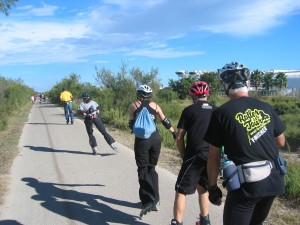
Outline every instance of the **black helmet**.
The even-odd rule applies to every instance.
[[[220,80],[224,83],[229,85],[230,88],[234,89],[246,86],[246,81],[250,79],[250,70],[242,64],[241,64],[237,62],[233,62],[231,63],[226,64],[222,67],[223,68],[218,70]]]
[[[63,86],[62,88],[62,92],[63,91],[67,90],[66,86]]]
[[[89,99],[90,97],[89,93],[85,92],[82,94],[82,98],[85,99]]]

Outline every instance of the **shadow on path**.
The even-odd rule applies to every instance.
[[[2,220],[1,222],[0,220],[0,225],[24,225],[14,220]]]
[[[47,147],[39,146],[34,146],[26,145],[22,147],[24,147],[31,149],[29,150],[44,152],[62,153],[79,154],[92,155],[92,153],[79,151],[65,150],[59,150]]]
[[[39,146],[34,146],[26,145],[22,147],[29,148],[29,149],[34,151],[45,152],[62,153],[79,154],[88,155],[92,155],[94,156],[92,152],[72,151],[74,150],[59,150],[47,147]],[[116,155],[116,153],[99,153],[99,152],[96,154],[102,156],[100,157],[105,157],[109,156]]]
[[[35,189],[37,194],[31,197],[36,201],[40,201],[41,205],[52,212],[72,220],[80,221],[85,224],[94,225],[98,224],[107,225],[110,223],[114,223],[136,225],[147,225],[139,220],[138,217],[113,208],[105,204],[106,203],[127,207],[135,208],[139,208],[139,203],[135,203],[109,198],[104,196],[85,193],[72,190],[68,190],[57,187],[58,186],[63,186],[69,188],[79,186],[96,186],[103,187],[103,185],[95,184],[62,184],[41,182],[34,178],[28,177],[21,179],[29,186]]]
[[[62,125],[67,126],[67,124],[65,123],[28,123],[26,124],[35,125]]]

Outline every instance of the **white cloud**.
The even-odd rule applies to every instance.
[[[207,0],[203,1],[193,0],[186,1],[174,0],[147,0],[143,1],[127,0],[105,0],[99,7],[90,6],[89,10],[84,11],[81,9],[77,11],[73,9],[72,18],[70,9],[65,9],[68,14],[68,19],[53,17],[58,9],[62,10],[65,8],[44,3],[39,7],[29,6],[19,7],[19,11],[25,13],[14,17],[8,17],[0,26],[1,37],[0,42],[0,64],[23,63],[84,62],[88,56],[115,53],[127,55],[135,55],[156,58],[167,58],[200,55],[205,53],[201,50],[191,50],[191,43],[182,44],[180,48],[172,44],[175,40],[179,41],[185,37],[191,32],[200,36],[205,32],[248,36],[257,35],[284,22],[287,17],[300,12],[300,0],[267,0],[263,1],[257,0],[253,1],[247,0],[243,1],[231,0],[226,1],[216,0]],[[28,19],[28,15],[39,16],[48,16],[47,21],[32,19]]]
[[[14,15],[21,16],[30,15],[39,17],[44,16],[51,16],[55,15],[56,10],[60,9],[59,8],[58,6],[50,5],[47,4],[43,2],[41,2],[42,6],[40,7],[35,7],[31,5],[21,6],[23,7],[17,7],[16,9],[18,10],[16,14]]]
[[[204,54],[204,52],[198,51],[179,51],[172,49],[140,49],[138,50],[134,50],[131,52],[126,54],[126,55],[130,55],[145,56],[151,58],[174,58],[188,56],[193,56],[200,55]]]

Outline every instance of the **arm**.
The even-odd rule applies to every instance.
[[[208,158],[207,163],[208,181],[209,186],[213,186],[217,185],[217,180],[219,173],[220,162],[221,152],[221,148],[216,147],[210,144],[209,147]]]
[[[136,109],[136,105],[133,103],[131,103],[128,109],[129,115],[129,120],[128,125],[131,130],[133,130],[133,128],[135,120],[134,116],[134,112]]]
[[[176,144],[179,152],[182,159],[184,158],[185,149],[185,145],[184,138],[186,131],[183,129],[179,128],[178,131],[176,139]]]
[[[285,136],[282,132],[282,134],[276,137],[275,136],[275,141],[278,147],[281,148],[285,146],[286,138],[285,140]]]
[[[159,105],[157,105],[157,109],[156,110],[160,119],[162,123],[165,127],[167,129],[172,133],[174,140],[176,140],[176,136],[177,136],[175,129],[172,126],[170,120],[166,117],[162,111],[162,110]]]
[[[208,182],[209,188],[208,186],[209,196],[209,200],[212,204],[220,206],[222,202],[222,192],[217,185],[217,180],[219,172],[221,149],[212,145],[209,145],[208,159],[207,164]]]

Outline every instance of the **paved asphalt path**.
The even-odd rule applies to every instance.
[[[157,168],[159,175],[161,202],[159,211],[149,213],[139,220],[140,204],[138,194],[138,185],[137,174],[133,151],[117,142],[119,153],[116,154],[104,140],[103,136],[95,129],[94,132],[97,139],[99,152],[97,156],[92,155],[83,121],[76,117],[74,125],[66,125],[62,109],[52,104],[45,103],[37,104],[33,106],[19,142],[20,153],[16,158],[11,169],[9,190],[3,204],[0,208],[0,225],[68,225],[87,224],[94,225],[119,224],[142,225],[148,224],[155,225],[169,225],[172,218],[172,209],[174,198],[174,185],[176,176],[161,168]],[[184,225],[194,225],[198,214],[197,195],[188,196],[184,221]],[[222,225],[222,207],[211,206],[210,214],[212,225]]]

